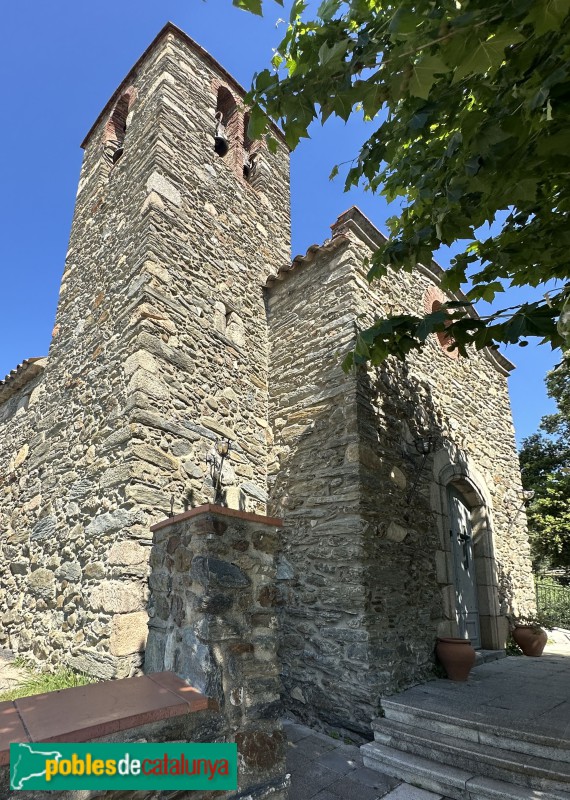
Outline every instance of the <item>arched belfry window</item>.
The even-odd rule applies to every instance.
[[[237,104],[232,94],[226,87],[220,86],[218,89],[215,118],[216,122],[214,140],[214,148],[216,153],[221,157],[225,156],[236,139],[237,117]]]
[[[250,114],[246,112],[243,119],[243,172],[245,180],[249,180],[252,175],[254,167],[254,155],[252,151],[253,140],[250,139],[248,133]]]
[[[444,353],[451,358],[457,358],[459,354],[458,348],[452,349],[455,340],[452,336],[444,331],[436,332],[436,334],[439,344]],[[431,312],[433,313],[439,311],[443,306],[442,301],[434,300],[431,307]],[[449,323],[445,323],[447,328],[451,321]]]
[[[127,126],[127,120],[130,108],[133,98],[133,94],[129,91],[122,95],[116,104],[111,115],[106,123],[104,134],[104,148],[105,158],[113,165],[118,161],[123,154],[124,150],[124,142]]]

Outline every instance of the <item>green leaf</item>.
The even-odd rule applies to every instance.
[[[267,69],[261,72],[254,77],[254,83],[256,92],[261,93],[268,89],[271,86],[273,86],[278,83],[278,77]]]
[[[361,100],[364,112],[367,119],[373,119],[376,115],[384,103],[388,98],[388,91],[385,85],[378,83],[366,83],[361,88]]]
[[[334,110],[337,115],[345,121],[347,121],[352,111],[353,101],[352,93],[340,92],[335,95],[333,104]]]
[[[539,140],[536,148],[537,152],[540,156],[545,156],[554,154],[567,155],[570,151],[570,128],[550,135],[545,135]]]
[[[250,139],[254,140],[259,138],[265,130],[267,125],[267,118],[261,109],[258,105],[254,105],[250,113],[247,134]]]
[[[397,10],[388,27],[388,31],[399,36],[406,35],[416,31],[419,25],[422,21],[414,11],[410,11],[400,6]]]
[[[471,300],[476,300],[480,299],[490,303],[494,300],[496,294],[504,291],[502,284],[498,282],[492,282],[488,284],[475,285],[467,294],[467,297]]]
[[[570,11],[570,0],[535,0],[529,13],[523,22],[533,24],[535,29],[535,33],[540,36],[553,30],[559,30],[564,20]]]
[[[250,12],[257,15],[262,16],[262,0],[233,0],[233,5],[237,7]]]
[[[298,144],[301,138],[309,138],[307,131],[307,126],[293,122],[287,124],[285,131],[285,138],[287,144],[293,151]]]
[[[291,10],[290,15],[290,22],[294,23],[298,17],[300,17],[305,9],[306,9],[308,4],[307,0],[294,0]]]
[[[276,139],[272,135],[268,133],[265,138],[268,149],[271,154],[276,154],[278,149],[278,144]]]
[[[321,4],[318,9],[317,14],[320,18],[326,22],[330,21],[335,14],[338,10],[341,4],[341,0],[324,0]]]
[[[329,180],[333,180],[338,174],[339,173],[339,169],[338,165],[335,165],[332,170],[329,176]]]
[[[444,74],[450,71],[450,69],[439,56],[425,56],[415,64],[408,88],[410,95],[418,97],[427,100],[432,86],[435,80],[435,74]]]
[[[511,45],[524,41],[523,36],[517,32],[505,32],[491,36],[484,40],[479,40],[474,47],[472,46],[466,51],[465,56],[455,70],[452,83],[455,84],[469,75],[476,74],[482,74],[497,69],[505,58],[505,49]]]
[[[327,42],[323,43],[318,53],[320,66],[325,66],[332,61],[340,61],[346,52],[349,44],[350,43],[348,39],[344,39],[344,40],[337,42],[330,47]]]

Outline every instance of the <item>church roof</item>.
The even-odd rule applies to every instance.
[[[281,267],[277,273],[269,276],[266,284],[269,289],[278,281],[284,280],[286,276],[300,266],[311,263],[318,255],[334,251],[341,245],[349,241],[348,232],[353,234],[372,249],[376,249],[387,241],[387,237],[375,226],[357,206],[352,206],[347,211],[343,212],[331,226],[332,238],[327,240],[321,245],[314,244],[309,247],[305,255],[296,255],[289,266]],[[484,348],[482,352],[485,356],[501,374],[506,376],[516,367],[513,363],[499,352],[490,348]],[[445,271],[434,259],[429,266],[419,263],[417,267],[418,271],[430,279],[438,288]],[[467,301],[467,297],[461,292],[445,292],[456,301]],[[479,318],[477,311],[471,306],[467,306],[467,314],[474,318]]]
[[[4,403],[8,399],[21,388],[42,372],[47,362],[47,357],[37,357],[35,358],[29,358],[24,360],[0,381],[0,403]]]

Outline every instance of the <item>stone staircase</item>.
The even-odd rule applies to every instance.
[[[385,717],[373,721],[374,741],[361,747],[364,765],[455,800],[570,800],[570,739],[555,738],[522,723],[521,729],[511,723],[509,727],[469,715],[456,716],[408,703],[401,697],[382,700]]]

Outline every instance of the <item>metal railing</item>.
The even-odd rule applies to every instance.
[[[537,608],[539,614],[543,615],[556,627],[570,628],[570,586],[561,584],[554,577],[537,576],[535,581]]]

